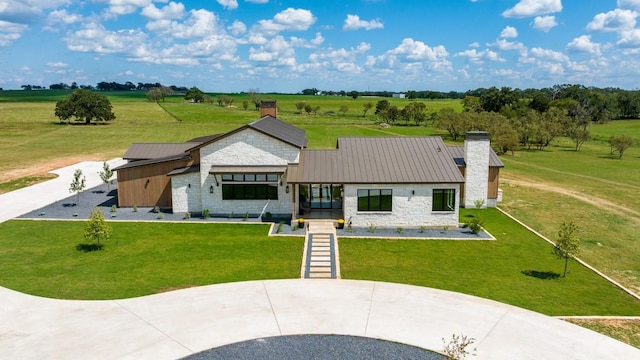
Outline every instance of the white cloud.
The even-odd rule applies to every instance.
[[[400,45],[395,48],[388,51],[384,54],[378,57],[377,63],[385,62],[392,68],[397,66],[397,63],[404,64],[404,69],[407,70],[407,64],[420,63],[421,65],[434,70],[444,71],[451,70],[452,65],[448,58],[449,54],[444,46],[440,45],[439,46],[431,47],[420,41],[413,40],[412,38],[404,38]],[[412,65],[408,67],[414,68]]]
[[[549,32],[552,28],[557,26],[558,24],[555,17],[556,16],[550,15],[546,16],[539,16],[535,17],[532,26],[534,29],[543,31],[544,32]]]
[[[548,49],[539,48],[538,46],[534,48],[530,49],[530,54],[536,58],[549,60],[556,61],[569,61],[569,57],[560,52]]]
[[[52,0],[48,1],[36,0],[2,0],[0,3],[0,21],[4,21],[25,24],[35,23],[41,15],[44,9],[54,9],[62,5],[69,4],[71,0]]]
[[[583,35],[573,39],[567,46],[567,50],[574,52],[583,52],[593,54],[599,56],[601,55],[601,45],[597,43],[591,42],[591,35]]]
[[[268,63],[273,66],[294,66],[296,63],[295,56],[295,52],[293,48],[282,36],[279,35],[269,41],[264,45],[256,49],[252,47],[249,51],[249,59],[253,61]]]
[[[518,32],[516,28],[509,26],[508,26],[504,28],[500,34],[500,38],[514,38],[518,37]]]
[[[562,10],[561,0],[521,0],[514,7],[504,11],[502,15],[508,18],[512,17],[519,18],[536,16],[559,12]]]
[[[28,29],[28,26],[24,24],[18,24],[0,20],[0,46],[8,46],[21,37],[22,33]]]
[[[251,42],[256,43],[264,43],[267,37],[274,36],[280,32],[287,31],[303,31],[308,29],[315,23],[316,19],[309,10],[289,8],[275,15],[273,19],[265,20],[260,20],[257,25],[253,26],[249,37]]]
[[[486,45],[497,48],[498,50],[507,51],[518,51],[521,57],[527,57],[528,48],[520,42],[511,42],[505,39],[497,39],[495,43]]]
[[[464,57],[468,59],[471,62],[480,64],[486,61],[490,61],[503,62],[506,60],[501,58],[497,52],[487,49],[483,51],[478,51],[475,49],[469,49],[471,50],[466,50],[455,54],[455,56]]]
[[[231,34],[235,35],[236,36],[243,34],[247,31],[247,27],[246,26],[243,22],[236,20],[235,20],[232,25],[228,26],[227,28]]]
[[[317,32],[314,39],[308,40],[302,38],[294,37],[290,37],[290,42],[292,46],[298,47],[311,48],[315,48],[322,44],[325,40],[321,33]]]
[[[383,23],[377,19],[372,20],[368,21],[360,19],[358,15],[354,15],[348,14],[344,22],[343,26],[343,30],[347,31],[350,30],[366,29],[364,30],[380,29],[384,28]]]
[[[96,23],[87,23],[84,28],[71,34],[65,38],[68,48],[73,51],[86,52],[94,52],[103,54],[112,53],[128,53],[146,41],[146,35],[140,31],[134,30],[124,30],[112,31],[106,30],[102,24]]]
[[[177,3],[172,1],[167,5],[161,8],[157,8],[154,4],[150,4],[142,9],[141,14],[148,19],[155,20],[178,19],[183,17],[185,13],[185,6],[181,3]]]
[[[247,2],[257,4],[265,4],[269,2],[269,0],[244,0]]]
[[[640,48],[640,29],[634,29],[632,30],[622,31],[620,34],[620,38],[616,45],[624,47],[636,48]]]
[[[64,68],[70,66],[66,63],[62,62],[47,62],[47,64],[45,64],[49,67],[58,68]]]
[[[216,0],[222,7],[228,10],[233,10],[237,8],[238,8],[238,4],[237,0]]]
[[[636,10],[640,11],[640,0],[618,0],[617,2],[618,8],[620,8]]]
[[[621,31],[633,29],[636,24],[636,19],[638,16],[637,12],[630,10],[615,9],[606,13],[601,13],[596,15],[591,22],[587,25],[587,29],[591,31],[601,31],[605,32],[614,31]]]
[[[153,21],[147,24],[147,29],[176,38],[183,39],[202,38],[214,34],[224,34],[224,30],[219,28],[217,18],[214,13],[203,9],[198,10],[191,10],[187,19],[182,23],[166,19]]]
[[[152,0],[106,0],[107,4],[108,2],[107,16],[110,17],[121,15],[125,15],[133,13],[139,8],[145,7],[152,3]],[[100,2],[105,2],[104,0]]]

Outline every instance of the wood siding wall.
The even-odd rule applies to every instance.
[[[175,161],[123,169],[117,171],[118,189],[118,206],[123,207],[130,207],[134,206],[149,207],[158,206],[164,208],[172,207],[172,200],[170,176],[165,175],[176,168],[188,166],[193,161],[189,160],[177,160]]]
[[[488,175],[488,192],[487,197],[490,199],[497,199],[498,195],[499,183],[499,177],[500,167],[490,167]],[[460,189],[460,202],[464,197],[464,191],[465,187],[463,182]],[[466,167],[459,167],[462,175],[465,176]]]

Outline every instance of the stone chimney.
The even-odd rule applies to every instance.
[[[265,117],[263,116],[269,115],[275,118],[277,118],[277,107],[276,100],[272,99],[262,99],[264,100],[260,100],[260,117]]]
[[[465,175],[465,184],[463,204],[465,208],[472,208],[476,207],[476,201],[482,201],[482,208],[487,208],[489,166],[490,146],[489,133],[482,131],[473,131],[466,133],[464,144],[464,159],[466,164]]]

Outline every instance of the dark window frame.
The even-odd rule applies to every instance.
[[[268,184],[248,183],[250,184],[222,184],[222,200],[278,200],[278,185]]]
[[[456,189],[449,188],[447,189],[433,189],[432,200],[432,211],[437,212],[454,212],[456,207]]]
[[[393,189],[357,189],[357,211],[362,212],[393,212]]]

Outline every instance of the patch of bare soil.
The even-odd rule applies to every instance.
[[[637,211],[600,197],[595,196],[548,183],[542,182],[533,182],[518,178],[512,177],[504,178],[503,176],[504,181],[514,185],[525,187],[530,187],[549,192],[554,192],[563,195],[568,196],[591,205],[623,217],[640,224],[640,212]]]
[[[49,173],[50,171],[84,161],[99,161],[104,160],[98,155],[81,155],[83,156],[68,157],[53,159],[43,163],[32,165],[26,168],[22,168],[5,171],[0,171],[0,178],[2,182],[6,182],[29,176],[37,176]]]
[[[567,318],[566,321],[601,333],[638,348],[640,344],[640,319],[601,318],[593,319],[583,319]]]

